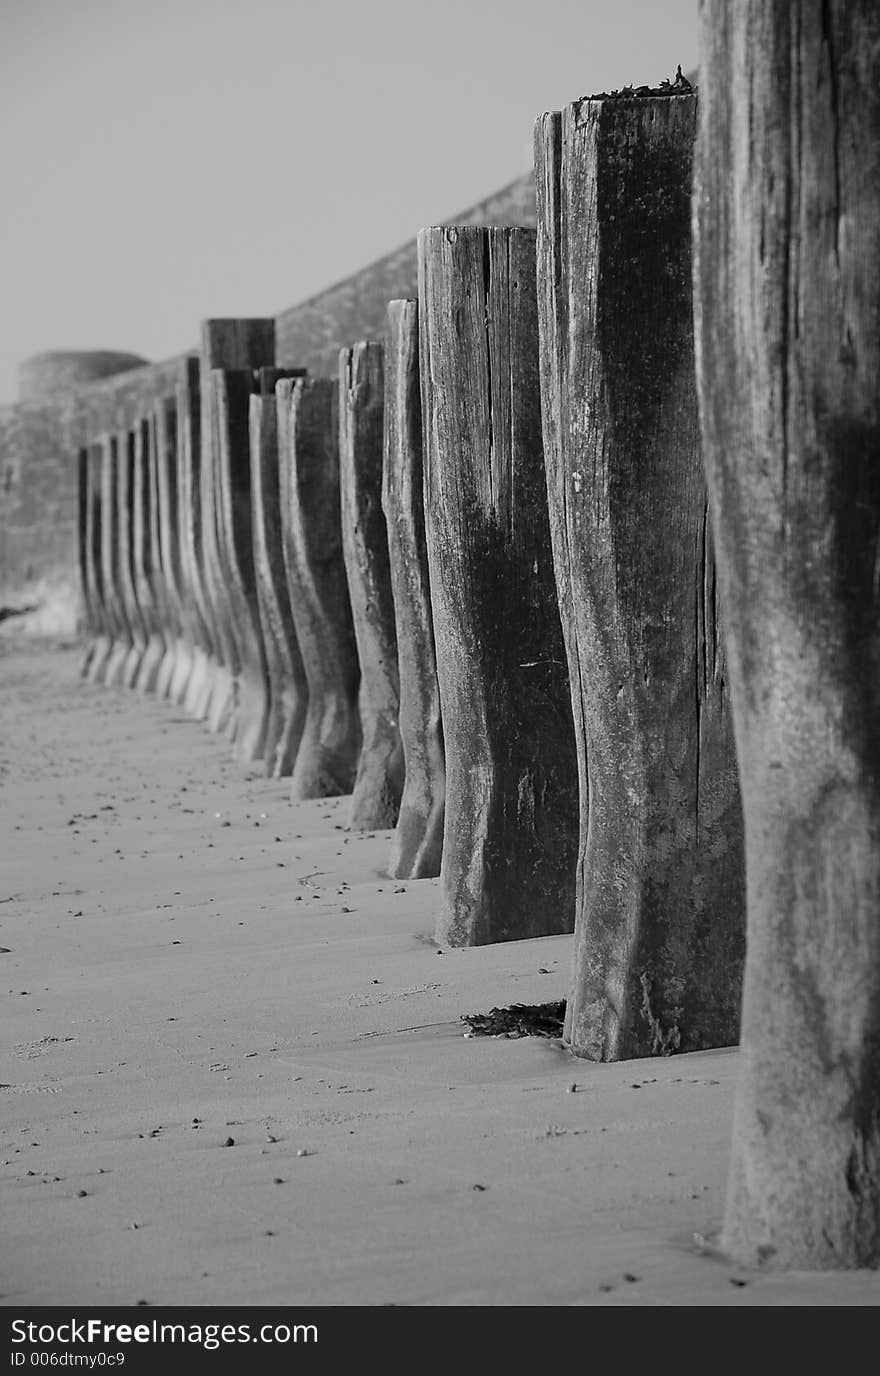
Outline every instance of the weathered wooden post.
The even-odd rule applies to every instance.
[[[133,686],[141,692],[153,692],[165,649],[160,602],[157,593],[158,570],[157,507],[152,451],[154,446],[151,417],[147,415],[138,420],[134,432],[132,559],[135,591],[147,639]]]
[[[132,687],[136,681],[140,665],[147,646],[148,634],[137,598],[134,576],[134,433],[129,430],[121,430],[117,436],[117,510],[119,523],[118,538],[118,586],[131,641],[115,677],[117,681],[127,687]],[[114,677],[112,670],[108,669],[108,682]]]
[[[261,392],[250,397],[251,497],[254,559],[258,605],[270,683],[270,706],[266,756],[267,772],[276,777],[291,775],[306,719],[308,687],[290,604],[283,548],[279,462],[279,411],[286,441],[289,428],[289,407],[279,407],[275,393],[264,385]]]
[[[99,610],[92,581],[88,551],[91,540],[91,526],[92,518],[89,485],[89,451],[87,446],[80,446],[77,456],[78,476],[78,558],[81,594],[83,610],[83,627],[86,639],[86,646],[80,666],[81,676],[86,674],[93,654],[99,629]]]
[[[106,433],[99,438],[100,492],[100,566],[107,641],[102,654],[93,658],[89,672],[90,680],[97,682],[110,682],[108,675],[112,672],[115,678],[131,643],[122,606],[117,577],[119,530],[116,436]]]
[[[172,684],[172,696],[197,717],[202,718],[207,714],[211,679],[210,661],[214,654],[204,576],[201,544],[202,506],[201,481],[201,412],[198,357],[189,357],[176,387],[178,474],[178,502],[183,611],[192,657],[192,667],[188,675],[183,668]]]
[[[279,455],[285,563],[291,607],[308,687],[307,715],[291,780],[291,796],[295,799],[348,794],[353,787],[362,737],[357,704],[359,669],[342,550],[339,478],[338,386],[334,380],[305,378],[295,383],[279,382],[276,391],[278,407],[288,409],[287,420],[279,423],[279,436],[286,435],[290,450]]]
[[[382,505],[384,375],[382,343],[363,341],[340,351],[339,366],[340,480],[343,552],[360,667],[359,708],[363,738],[349,814],[349,828],[358,831],[392,828],[397,821],[404,778],[404,761],[399,729],[399,685],[396,635],[386,525]]]
[[[401,878],[435,877],[440,873],[445,805],[445,759],[434,638],[424,514],[422,420],[420,389],[418,303],[413,300],[391,301],[387,311],[385,349],[384,448],[382,504],[386,522],[397,641],[399,680],[399,727],[405,763],[405,779],[389,862],[389,875]]]
[[[450,945],[470,945],[572,931],[578,830],[577,772],[569,690],[553,573],[541,437],[535,271],[534,230],[446,227],[423,230],[419,236],[419,301],[425,440],[425,511],[434,628],[446,750],[447,790],[441,881],[443,908],[437,936]]]
[[[226,625],[234,647],[235,713],[234,742],[237,757],[248,762],[263,758],[269,714],[269,680],[257,602],[252,540],[250,459],[248,417],[254,375],[248,370],[214,370],[209,375],[214,427],[213,454],[218,551],[224,584]]]
[[[257,369],[213,370],[209,378],[213,393],[214,455],[218,550],[226,586],[226,596],[231,616],[229,624],[238,668],[235,677],[235,749],[241,760],[263,759],[271,773],[278,739],[272,732],[269,673],[258,599],[253,539],[252,486],[249,422],[250,399],[254,391],[273,392],[276,381],[285,374],[274,367]]]
[[[741,817],[697,419],[691,301],[690,194],[696,107],[693,93],[589,98],[540,119],[536,128],[542,364],[549,498],[557,581],[565,621],[581,784],[581,824],[574,973],[564,1035],[576,1055],[607,1060],[726,1045],[737,1039],[743,949],[744,907]]]
[[[215,409],[209,382],[210,373],[215,369],[238,370],[274,365],[275,327],[273,318],[251,319],[210,319],[202,322],[200,358],[201,504],[201,545],[207,608],[210,612],[215,655],[212,670],[212,682],[208,721],[215,732],[225,728],[233,739],[236,728],[236,678],[240,671],[234,631],[234,618],[229,601],[217,531],[219,486],[215,469]]]
[[[84,449],[85,461],[84,479],[85,483],[84,584],[86,604],[90,612],[90,627],[93,639],[84,658],[81,670],[82,675],[92,681],[97,681],[100,670],[110,651],[111,633],[103,595],[103,574],[101,565],[102,523],[101,486],[101,452],[98,443],[91,443]]]
[[[154,406],[155,468],[158,509],[158,535],[162,577],[166,650],[158,672],[156,690],[158,697],[165,698],[172,696],[172,685],[180,670],[181,658],[188,673],[192,655],[185,637],[185,629],[177,497],[178,493],[177,413],[176,398],[163,398]]]
[[[872,0],[793,7],[779,0],[707,1],[702,8],[700,118],[694,198],[697,365],[705,459],[712,499],[744,804],[748,884],[748,946],[743,1007],[742,1056],[722,1246],[742,1262],[797,1268],[877,1267],[880,1262],[880,444],[880,12]]]

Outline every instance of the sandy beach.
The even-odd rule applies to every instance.
[[[3,1305],[538,1305],[873,1305],[880,1301],[878,1273],[757,1275],[731,1265],[712,1251],[722,1215],[738,1054],[735,1049],[613,1064],[576,1061],[554,1040],[469,1037],[461,1015],[517,1003],[544,1003],[567,995],[572,940],[558,937],[464,950],[438,950],[433,938],[438,881],[393,882],[385,873],[391,833],[348,834],[345,798],[292,805],[287,784],[234,764],[227,744],[170,704],[79,679],[80,648],[30,644],[9,633],[0,638],[0,940],[4,991],[0,1061]]]

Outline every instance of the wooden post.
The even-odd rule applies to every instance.
[[[187,677],[191,667],[191,653],[185,635],[185,620],[180,549],[178,494],[177,406],[176,397],[159,400],[154,409],[154,423],[159,552],[161,562],[164,612],[167,623],[164,627],[166,650],[157,675],[156,692],[160,698],[173,697],[172,685],[181,672],[180,660],[184,661],[183,675]]]
[[[217,533],[217,502],[219,490],[215,470],[215,430],[212,417],[213,404],[208,379],[213,369],[233,370],[269,366],[274,363],[275,327],[273,319],[209,319],[202,322],[200,357],[200,406],[201,460],[200,470],[201,512],[201,542],[207,610],[210,616],[214,656],[211,668],[211,691],[207,720],[214,731],[224,730],[234,739],[237,721],[235,681],[240,669],[234,631],[234,620],[228,598]],[[253,745],[250,741],[244,751],[246,755]]]
[[[399,685],[396,635],[386,525],[382,507],[384,372],[382,343],[363,341],[340,351],[339,366],[340,479],[343,551],[360,667],[359,708],[363,738],[349,814],[349,827],[357,832],[395,827],[397,821],[404,777],[404,761],[399,729]]]
[[[134,433],[128,429],[117,434],[117,510],[119,526],[118,535],[118,586],[130,637],[130,643],[115,676],[117,681],[128,688],[134,685],[147,644],[148,635],[136,594],[134,575]],[[108,668],[108,682],[114,676]]]
[[[286,437],[289,407],[279,409],[274,391],[263,382],[260,393],[250,397],[251,497],[254,559],[258,605],[269,676],[270,704],[266,760],[267,772],[276,777],[291,775],[306,720],[308,688],[290,605],[283,548],[279,470],[278,414],[280,409]]]
[[[92,681],[108,683],[115,680],[131,643],[122,606],[117,577],[119,526],[117,475],[117,440],[115,435],[105,434],[99,439],[100,465],[100,567],[107,636],[106,652],[99,658],[93,659],[89,675]]]
[[[535,274],[534,230],[447,227],[423,230],[419,237],[419,301],[425,441],[425,512],[434,628],[446,751],[447,791],[438,938],[451,945],[470,945],[572,931],[578,828],[577,773],[568,683],[553,573],[541,437]]]
[[[744,906],[741,816],[705,488],[700,459],[693,356],[689,203],[696,110],[693,94],[586,99],[539,120],[536,133],[543,386],[551,521],[560,604],[570,625],[567,640],[581,776],[581,831],[574,973],[564,1037],[574,1053],[601,1061],[727,1045],[737,1040],[743,952]]]
[[[134,438],[132,554],[135,590],[145,629],[147,641],[133,686],[141,692],[150,692],[154,690],[165,647],[162,631],[160,607],[156,596],[158,543],[155,529],[157,516],[152,454],[153,443],[151,417],[145,416],[140,419],[135,427]]]
[[[270,687],[266,649],[260,617],[253,540],[252,489],[249,420],[250,399],[254,390],[274,391],[275,382],[284,374],[280,369],[213,370],[209,379],[213,391],[214,457],[218,550],[225,583],[230,632],[234,643],[237,668],[235,679],[235,749],[240,758],[247,761],[262,759],[271,773],[278,740],[271,732]]]
[[[276,391],[278,407],[290,408],[286,422],[279,423],[279,435],[287,434],[289,451],[280,455],[284,554],[291,608],[308,685],[308,704],[305,724],[291,780],[291,797],[297,799],[349,794],[354,782],[361,740],[357,702],[359,670],[342,550],[339,479],[338,387],[335,381],[305,378],[295,383],[279,382]]]
[[[880,12],[872,0],[793,7],[776,0],[707,1],[702,8],[700,122],[694,195],[697,364],[705,459],[712,499],[745,813],[748,885],[748,948],[743,1007],[742,1056],[722,1246],[741,1262],[802,1269],[880,1266],[880,472],[880,84]]]
[[[389,875],[399,878],[435,877],[440,874],[445,803],[445,760],[430,593],[423,492],[422,412],[420,395],[418,302],[400,299],[388,305],[385,346],[384,450],[382,504],[386,522],[398,652],[399,686],[399,727],[405,763],[405,780],[389,863]]]
[[[264,758],[269,712],[269,680],[257,601],[252,539],[250,458],[248,415],[254,375],[249,370],[212,370],[210,378],[214,431],[213,452],[218,549],[224,584],[227,624],[234,647],[235,709],[235,749],[237,757],[248,762]]]
[[[99,629],[99,610],[91,577],[91,569],[88,551],[92,536],[91,531],[92,514],[89,487],[89,451],[87,445],[78,449],[78,556],[81,596],[83,611],[83,628],[86,640],[86,646],[80,666],[80,674],[85,676],[92,658]]]
[[[103,516],[101,498],[101,448],[96,442],[85,448],[85,579],[84,583],[86,603],[90,611],[90,624],[93,639],[82,665],[81,674],[91,681],[97,681],[110,650],[111,636],[107,610],[104,601],[101,556],[102,537],[101,526]]]
[[[204,575],[201,542],[201,413],[199,378],[199,358],[192,357],[187,360],[184,376],[179,379],[176,388],[178,473],[178,501],[182,592],[182,606],[193,666],[187,675],[183,667],[172,683],[172,696],[197,717],[203,718],[208,710],[211,676],[210,661],[214,653]]]

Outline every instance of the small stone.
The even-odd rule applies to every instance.
[[[87,1197],[88,1192],[84,1189],[77,1190],[77,1197],[80,1198]]]
[[[223,1145],[226,1147],[231,1147],[235,1145],[235,1139],[230,1136],[226,1140]]]

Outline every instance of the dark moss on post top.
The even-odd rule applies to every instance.
[[[44,399],[53,394],[71,391],[82,385],[133,369],[148,366],[149,360],[132,353],[105,350],[84,351],[49,351],[32,356],[21,363],[18,370],[18,392],[20,401],[32,401]]]
[[[583,99],[595,101],[602,100],[626,100],[661,97],[672,97],[693,94],[696,90],[697,71],[693,71],[687,77],[683,75],[681,66],[679,63],[674,81],[663,79],[656,88],[645,85],[634,86],[630,85],[607,92],[597,93]]]

